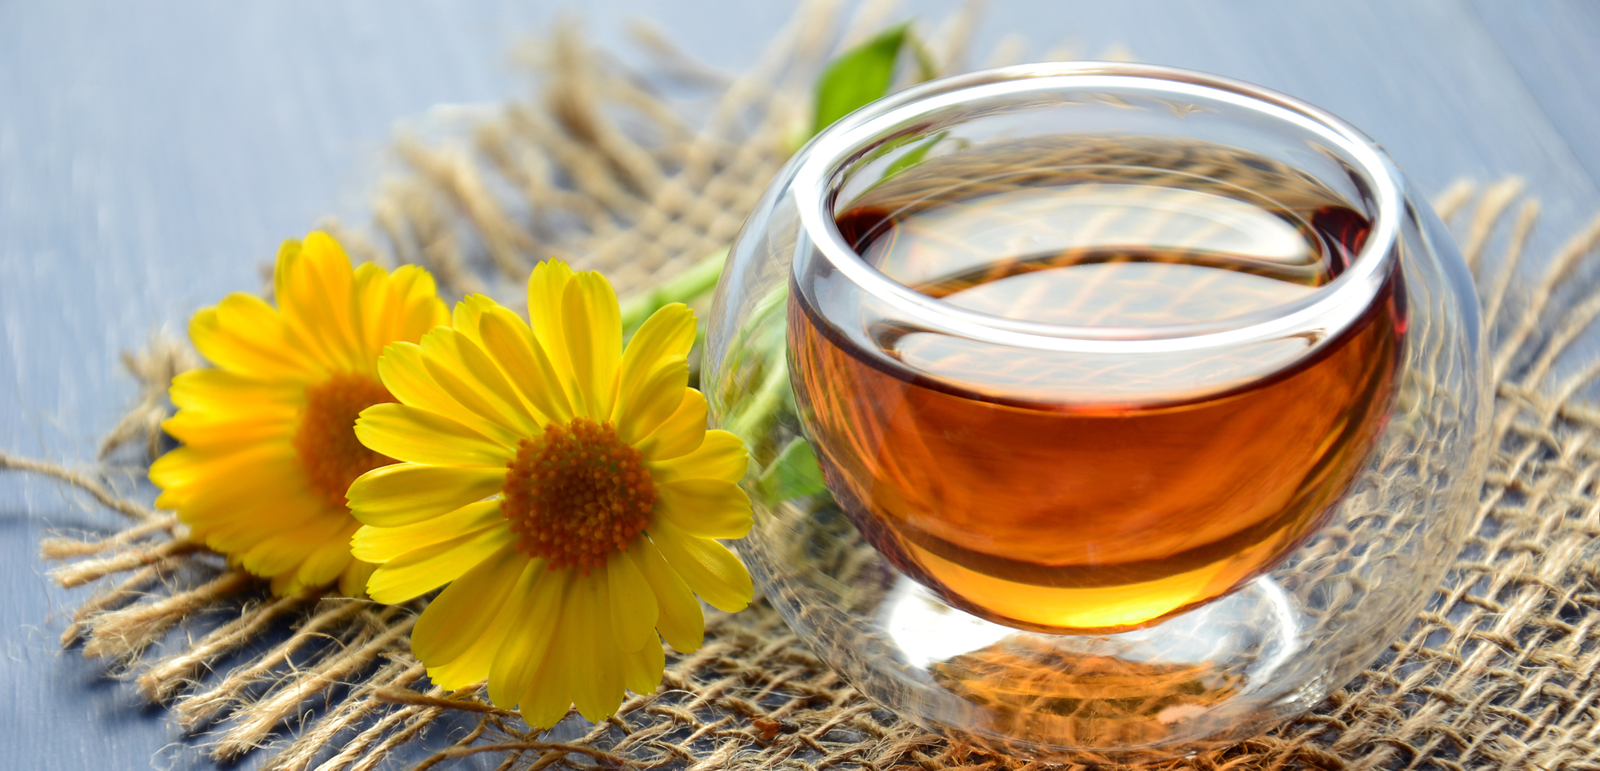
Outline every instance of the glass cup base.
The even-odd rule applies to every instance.
[[[1101,763],[1153,763],[1181,758],[1251,737],[1315,706],[1336,686],[1325,658],[1305,656],[1317,623],[1271,575],[1258,577],[1226,597],[1145,628],[1110,634],[1046,634],[999,625],[958,609],[894,568],[865,542],[842,512],[805,515],[802,539],[749,539],[743,545],[772,602],[792,628],[861,692],[925,728],[949,739],[1044,762]]]

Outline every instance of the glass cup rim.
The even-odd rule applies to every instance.
[[[1039,350],[1093,353],[1163,353],[1205,350],[1297,336],[1326,341],[1361,316],[1380,291],[1395,263],[1404,198],[1402,177],[1388,156],[1360,130],[1328,112],[1287,95],[1235,79],[1172,67],[1114,62],[1048,62],[1003,67],[944,78],[915,86],[863,107],[818,134],[802,151],[793,186],[801,223],[812,244],[844,278],[903,317],[940,330],[995,344]],[[914,128],[927,127],[927,115],[978,100],[1043,92],[1089,92],[1113,89],[1137,89],[1153,96],[1198,97],[1243,108],[1318,136],[1354,161],[1375,206],[1369,235],[1350,267],[1329,283],[1299,299],[1271,308],[1216,321],[1148,327],[1082,327],[1013,319],[954,306],[911,289],[871,266],[843,239],[832,213],[845,168],[876,148]]]

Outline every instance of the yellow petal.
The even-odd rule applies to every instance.
[[[452,539],[505,522],[498,498],[471,503],[443,515],[405,526],[393,527],[364,526],[357,530],[350,544],[352,554],[359,559],[375,563],[384,563],[410,550]]]
[[[319,294],[325,298],[326,306],[320,298],[314,301],[318,306],[317,312],[326,314],[324,322],[307,328],[303,331],[327,342],[334,356],[352,371],[360,370],[365,363],[364,348],[360,339],[349,302],[354,282],[353,264],[338,242],[325,232],[313,231],[303,240],[301,252],[302,279],[311,286],[302,285],[302,291],[307,301]],[[294,327],[295,313],[291,311],[285,314],[286,322]]]
[[[561,611],[568,589],[570,570],[540,570],[536,583],[520,595],[513,594],[513,602],[518,603],[516,616],[494,659],[489,678],[489,695],[492,703],[505,708],[512,708],[526,691],[544,660],[554,636],[560,632],[559,622]]]
[[[575,612],[570,598],[574,590],[568,588],[569,601],[563,603],[548,650],[518,701],[523,719],[531,726],[547,729],[553,727],[565,717],[572,704],[570,681],[584,675],[578,668],[582,663],[575,660],[576,650],[583,644],[572,632],[574,627],[568,622]]]
[[[658,614],[656,598],[648,582],[630,557],[625,552],[617,551],[610,557],[604,570],[610,604],[609,613],[616,644],[621,652],[632,653],[657,640],[655,630]]]
[[[221,369],[201,368],[183,372],[173,379],[169,394],[174,405],[180,409],[231,414],[242,404],[273,410],[303,408],[305,404],[304,389],[294,384],[274,379],[256,378]]]
[[[348,535],[341,533],[334,536],[312,552],[298,568],[297,583],[301,586],[319,586],[330,584],[341,575],[352,559],[348,544]],[[340,531],[349,530],[348,526]]]
[[[272,348],[275,352],[290,356],[298,361],[300,352],[286,345],[284,322],[281,313],[265,300],[248,292],[231,292],[217,306],[220,320],[232,331],[247,335],[249,339],[259,344]]]
[[[713,479],[686,479],[657,485],[658,499],[656,515],[665,519],[688,535],[700,538],[743,538],[752,526],[752,512],[749,496],[737,484]]]
[[[511,428],[517,435],[528,435],[538,428],[537,424],[487,355],[468,339],[448,327],[439,327],[423,337],[422,345],[424,366],[434,382],[457,402],[479,416],[480,420],[464,423],[475,427],[484,423]]]
[[[753,586],[748,572],[738,558],[718,542],[688,535],[659,517],[649,528],[648,534],[674,571],[678,573],[694,592],[714,607],[729,612],[734,612],[745,608],[753,596]]]
[[[246,547],[253,536],[265,532],[277,532],[297,527],[312,518],[333,515],[345,516],[344,511],[335,511],[327,500],[312,493],[296,482],[276,474],[265,474],[254,478],[240,477],[235,485],[223,480],[208,483],[193,492],[177,510],[180,520],[206,536],[209,545],[216,544],[224,535],[237,533]],[[232,551],[240,546],[230,545],[222,546],[223,551]]]
[[[290,571],[281,573],[273,577],[270,582],[270,591],[276,596],[284,596],[295,593],[298,589],[303,588],[297,586],[295,582],[296,576],[294,572]]]
[[[428,465],[503,468],[515,457],[515,451],[452,419],[424,409],[400,404],[385,403],[374,405],[362,411],[354,427],[355,435],[367,448],[395,459]]]
[[[708,411],[705,396],[695,389],[685,389],[680,405],[667,420],[634,445],[648,461],[656,461],[674,458],[690,453],[700,446],[705,437]]]
[[[574,378],[584,414],[598,421],[609,420],[615,399],[617,374],[622,348],[619,304],[614,290],[604,277],[594,271],[585,271],[575,275],[567,285],[563,299],[562,312],[563,329]]]
[[[698,650],[704,639],[704,618],[701,606],[686,583],[668,563],[654,544],[649,539],[640,537],[631,545],[627,552],[649,584],[655,596],[659,610],[657,627],[663,639],[677,651],[686,653]]]
[[[449,318],[443,303],[437,298],[432,277],[416,266],[403,266],[391,274],[371,262],[357,267],[351,294],[350,314],[358,341],[359,357],[365,373],[373,373],[372,364],[388,344],[399,341],[416,343],[426,331],[448,322]]]
[[[259,341],[264,334],[270,338],[272,327],[282,327],[275,319],[260,328],[265,331],[253,334],[246,330],[223,324],[220,308],[206,308],[199,311],[192,317],[189,327],[190,338],[201,355],[217,366],[237,374],[302,383],[321,376],[322,370],[317,370],[286,346],[274,346]],[[265,305],[259,298],[240,294],[242,304],[259,303]]]
[[[282,297],[292,291],[288,270],[301,259],[302,243],[300,239],[289,238],[280,243],[274,266],[274,296]]]
[[[274,276],[275,296],[286,325],[301,346],[328,371],[360,371],[362,366],[359,341],[351,318],[349,301],[354,277],[352,265],[340,246],[325,233],[312,232],[298,246],[287,242],[281,249]]]
[[[264,300],[252,294],[234,291],[216,305],[218,323],[223,329],[254,346],[293,363],[299,371],[322,371],[282,314]]]
[[[685,479],[716,479],[729,482],[739,482],[745,475],[748,468],[749,456],[743,441],[731,432],[716,429],[707,431],[699,448],[685,455],[661,461],[650,461],[646,463],[654,481],[659,484]]]
[[[417,266],[406,265],[396,269],[390,276],[391,291],[403,299],[402,321],[393,339],[413,343],[418,342],[425,333],[440,325],[448,323],[449,315],[444,303],[437,298],[436,285],[431,274]]]
[[[358,559],[353,559],[340,576],[339,591],[342,596],[353,598],[366,598],[366,580],[377,567],[375,564]]]
[[[614,714],[623,697],[622,664],[610,625],[608,592],[604,580],[597,573],[586,576],[575,576],[578,589],[572,633],[582,642],[578,649],[578,666],[572,674],[571,682],[574,705],[583,717],[597,724]]]
[[[269,536],[307,526],[314,521],[330,517],[349,519],[343,511],[333,511],[327,502],[307,491],[290,491],[281,494],[259,493],[255,499],[212,509],[188,506],[180,510],[178,519],[191,527],[191,537],[222,553],[236,553],[253,547]]]
[[[568,422],[573,415],[570,399],[555,367],[529,328],[513,312],[497,307],[485,312],[479,320],[479,330],[485,349],[495,360],[531,405],[549,420],[560,423]]]
[[[504,486],[505,470],[499,469],[441,467],[404,463],[397,463],[368,472],[353,482],[348,494],[351,514],[363,524],[390,527],[411,524],[455,510],[465,505],[495,495]]]
[[[490,309],[500,307],[493,299],[481,294],[474,293],[466,296],[456,304],[451,316],[451,325],[456,331],[481,345],[481,338],[479,333],[481,317]]]
[[[247,449],[268,442],[279,442],[287,444],[291,441],[297,427],[299,415],[294,408],[251,405],[250,411],[239,410],[223,413],[182,410],[161,423],[161,428],[187,446],[213,451]]]
[[[528,304],[530,323],[534,335],[565,380],[571,371],[571,364],[567,353],[562,318],[562,307],[567,285],[575,275],[572,269],[560,260],[548,260],[538,263],[530,274],[528,286]]]
[[[255,576],[266,577],[289,576],[288,581],[292,582],[295,576],[293,569],[309,555],[310,545],[298,536],[280,535],[276,537],[262,540],[239,555],[240,566]]]
[[[687,360],[679,355],[659,361],[655,370],[649,373],[639,385],[632,403],[617,407],[622,419],[616,424],[619,438],[630,444],[647,436],[670,418],[682,404],[688,380],[688,369]]]
[[[336,548],[343,545],[336,542],[345,525],[340,518],[326,517],[312,520],[288,531],[276,531],[264,537],[258,537],[254,545],[239,554],[239,562],[246,570],[256,575],[266,577],[292,573],[321,548],[333,541]]]
[[[493,527],[414,550],[388,561],[375,570],[368,582],[368,593],[376,601],[386,603],[404,602],[454,580],[507,545],[514,543],[516,537],[507,526]]]
[[[378,361],[378,369],[384,385],[401,403],[438,413],[470,427],[506,446],[515,446],[521,436],[506,427],[485,420],[477,413],[465,407],[436,383],[423,362],[423,352],[420,346],[409,343],[398,343],[388,347]]]
[[[456,579],[427,605],[411,632],[412,653],[431,668],[452,662],[462,656],[482,637],[504,605],[510,592],[528,569],[544,571],[543,561],[539,560],[534,564],[509,544],[491,555]],[[471,682],[484,679],[488,673],[488,662],[484,662],[483,673]]]
[[[473,381],[482,386],[482,393],[488,396],[496,407],[511,418],[515,427],[526,433],[532,433],[542,425],[519,392],[511,383],[494,360],[483,348],[479,341],[463,333],[457,333],[455,349],[460,365]]]
[[[436,685],[452,689],[464,687],[484,681],[490,677],[497,651],[503,646],[522,619],[529,593],[537,583],[542,581],[546,572],[541,560],[524,560],[520,572],[511,575],[504,586],[495,590],[500,599],[495,607],[486,606],[479,609],[483,619],[468,629],[475,632],[471,641],[462,652],[447,664],[439,665],[429,664],[429,673]],[[458,628],[445,633],[458,636],[464,630]]]
[[[660,685],[664,670],[664,651],[659,640],[652,635],[652,640],[638,651],[624,655],[623,682],[628,689],[640,694],[649,694],[655,692]]]
[[[695,339],[695,319],[693,311],[681,303],[672,303],[657,310],[639,328],[628,342],[619,368],[618,402],[612,416],[613,423],[621,423],[621,413],[630,403],[638,398],[640,384],[657,366],[661,360],[680,356],[687,357]]]
[[[388,273],[378,265],[369,262],[362,264],[355,269],[350,296],[350,314],[362,362],[368,366],[362,372],[369,373],[375,372],[374,365],[384,346],[397,339],[400,325],[403,299],[391,291]]]
[[[170,497],[164,494],[156,503],[163,508],[171,508],[202,495],[221,496],[226,499],[232,492],[227,484],[217,484],[229,480],[239,480],[241,485],[254,481],[277,485],[284,484],[284,478],[297,474],[298,457],[292,445],[285,442],[264,444],[229,452],[208,452],[198,448],[180,447],[168,452],[153,462],[148,473],[152,483],[174,495]]]

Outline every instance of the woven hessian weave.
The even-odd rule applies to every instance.
[[[422,603],[386,607],[307,592],[281,599],[187,540],[173,518],[118,492],[106,467],[78,473],[52,463],[0,455],[0,467],[52,476],[129,519],[126,529],[87,538],[51,538],[40,545],[62,586],[101,585],[74,613],[62,639],[132,682],[224,760],[264,747],[270,769],[333,769],[448,765],[465,756],[492,754],[503,768],[1017,768],[1025,763],[945,743],[866,701],[815,657],[763,601],[736,615],[709,612],[706,646],[689,656],[670,653],[660,691],[628,699],[614,719],[595,727],[574,714],[550,733],[530,732],[515,713],[491,707],[476,689],[449,694],[427,686],[423,667],[410,657],[407,634]],[[1538,209],[1510,181],[1481,189],[1461,183],[1435,201],[1476,271],[1491,332],[1496,399],[1489,470],[1468,544],[1427,609],[1380,662],[1304,718],[1256,740],[1183,763],[1199,769],[1344,768],[1600,769],[1600,407],[1582,399],[1600,362],[1571,363],[1568,349],[1600,312],[1600,295],[1571,291],[1571,282],[1589,277],[1600,219],[1572,238],[1533,281],[1515,279]],[[804,124],[808,86],[829,55],[881,26],[885,4],[870,3],[842,28],[828,5],[806,6],[751,72],[723,83],[649,37],[663,70],[713,96],[699,102],[663,99],[617,63],[586,48],[568,31],[534,57],[546,72],[542,97],[459,119],[440,141],[399,140],[397,172],[376,197],[372,229],[348,229],[325,221],[357,259],[418,263],[433,271],[448,296],[483,290],[510,301],[535,261],[551,255],[606,272],[626,298],[725,246],[787,154],[795,126]],[[162,341],[127,362],[145,390],[108,439],[103,457],[156,452],[169,379],[195,362],[183,345]],[[962,70],[962,18],[930,47],[945,72]],[[161,641],[179,624],[189,633],[176,643]]]

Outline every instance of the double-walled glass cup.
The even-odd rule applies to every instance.
[[[872,104],[817,135],[780,173],[738,237],[716,294],[702,375],[713,424],[744,436],[756,461],[747,480],[757,523],[740,548],[767,597],[802,638],[864,694],[929,730],[1010,753],[1050,761],[1157,761],[1244,739],[1310,708],[1373,661],[1420,610],[1459,546],[1483,471],[1487,402],[1478,303],[1462,261],[1432,213],[1414,204],[1395,165],[1361,132],[1317,108],[1244,82],[1140,64],[1029,64],[934,81]]]

